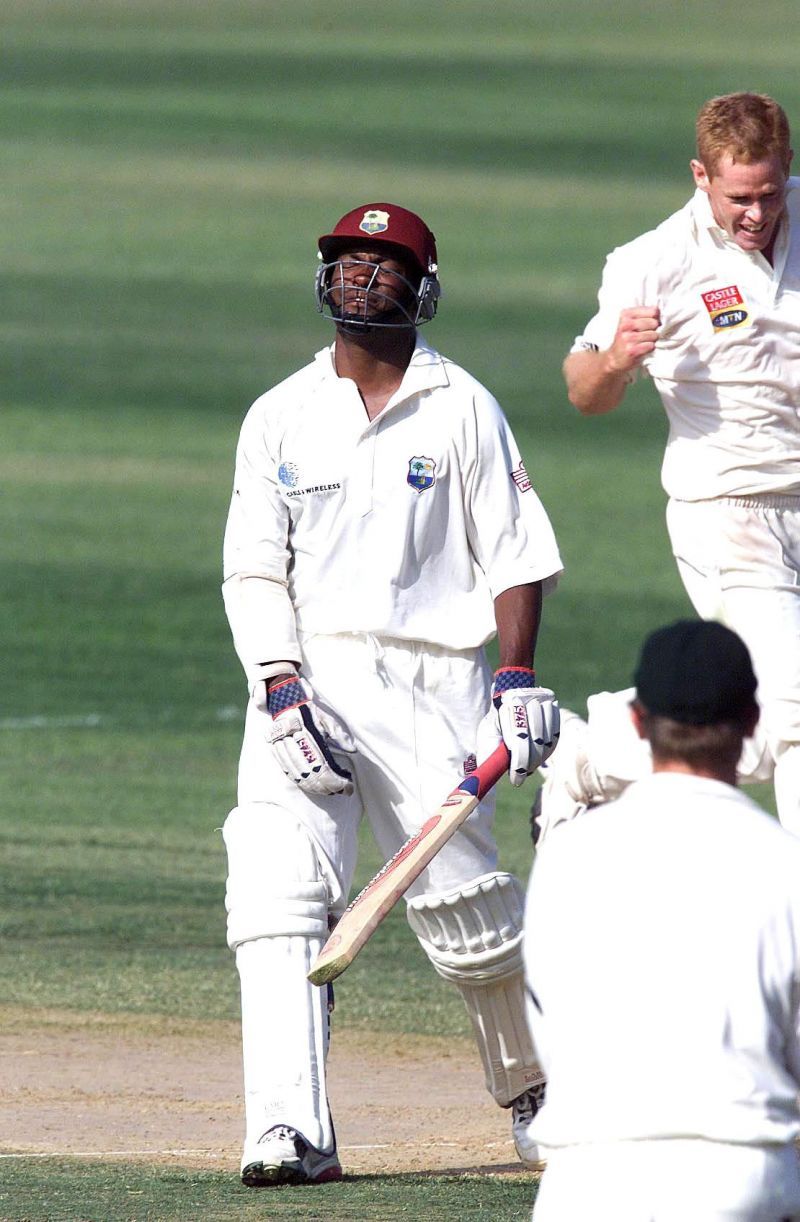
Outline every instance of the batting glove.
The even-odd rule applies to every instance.
[[[331,753],[331,747],[347,752],[355,751],[355,745],[350,735],[320,708],[308,683],[297,675],[289,675],[273,683],[266,693],[266,710],[272,718],[270,738],[275,755],[283,771],[306,793],[313,796],[350,795],[353,791],[352,774],[338,764]]]
[[[483,719],[478,730],[478,756],[485,759],[503,741],[510,753],[509,778],[513,786],[520,786],[552,753],[557,745],[560,729],[559,707],[553,691],[536,685],[536,676],[534,670],[524,667],[502,667],[495,672],[491,693],[493,706]]]

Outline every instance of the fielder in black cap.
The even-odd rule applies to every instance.
[[[734,784],[743,739],[752,735],[759,716],[755,696],[757,684],[749,652],[737,634],[716,621],[682,620],[654,631],[644,642],[634,678],[637,693],[631,709],[638,734],[650,741],[655,769],[699,772]]]
[[[627,699],[634,724],[652,750],[652,769],[626,785],[621,793],[556,824],[537,847],[527,896],[524,939],[529,1027],[548,1078],[547,1095],[530,1128],[547,1162],[533,1209],[533,1222],[614,1222],[657,1218],[662,1222],[800,1222],[800,1167],[795,1146],[800,1132],[800,842],[736,787],[736,767],[744,740],[757,726],[756,682],[747,649],[736,634],[718,623],[683,620],[653,632],[644,643],[635,673],[636,693]]]

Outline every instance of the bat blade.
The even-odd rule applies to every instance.
[[[398,851],[366,885],[349,905],[317,957],[307,977],[314,985],[323,985],[335,979],[347,968],[394,905],[440,849],[461,825],[508,768],[509,752],[502,743],[490,756],[452,790],[442,805]]]

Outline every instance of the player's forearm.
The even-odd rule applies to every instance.
[[[223,597],[236,651],[243,665],[251,691],[255,683],[274,674],[272,664],[282,661],[299,664],[301,659],[293,608],[285,585],[281,582],[252,574],[234,574],[228,576],[222,587]]]
[[[495,617],[498,631],[499,663],[501,667],[524,667],[533,668],[535,651],[542,611],[542,586],[541,581],[509,588],[494,599]]]
[[[604,414],[614,409],[622,402],[630,381],[630,371],[617,369],[612,362],[610,350],[603,351],[586,350],[570,353],[563,363],[563,372],[570,402],[584,415]]]

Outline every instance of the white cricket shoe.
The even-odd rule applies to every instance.
[[[531,1135],[530,1130],[534,1120],[544,1101],[546,1086],[546,1082],[541,1082],[516,1098],[512,1103],[512,1135],[518,1156],[525,1166],[532,1169],[543,1169],[546,1160],[540,1151],[537,1141]]]
[[[286,1125],[279,1125],[270,1129],[253,1145],[246,1145],[242,1160],[241,1179],[247,1187],[264,1187],[282,1184],[318,1183],[342,1179],[342,1169],[338,1157],[335,1143],[332,1151],[327,1154],[310,1145],[298,1131]]]

